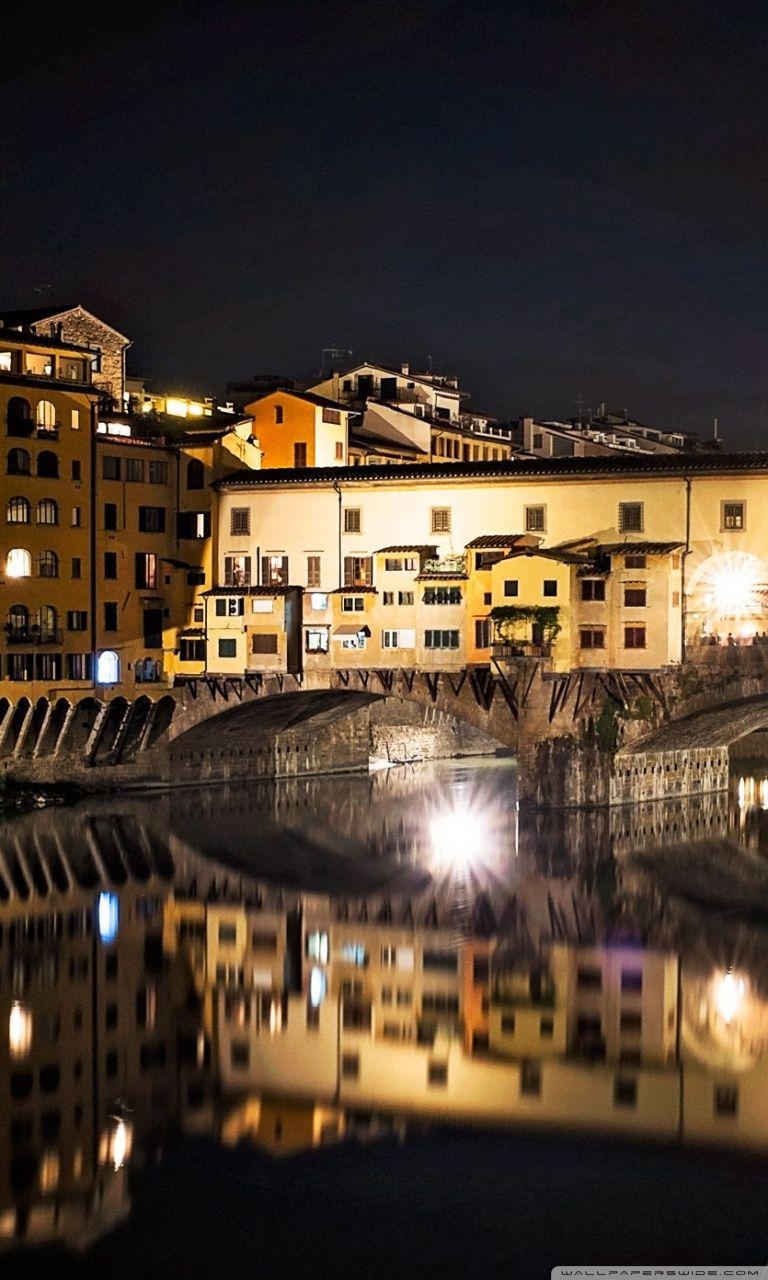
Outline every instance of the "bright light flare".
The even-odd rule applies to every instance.
[[[484,824],[479,815],[462,807],[452,809],[433,818],[430,824],[430,835],[435,856],[440,864],[447,864],[456,869],[461,869],[467,867],[476,861],[482,850],[484,839]]]
[[[715,1004],[718,1012],[725,1022],[728,1026],[739,1013],[743,1005],[745,992],[745,984],[743,978],[737,978],[731,970],[715,979]]]
[[[699,617],[702,630],[705,634],[722,634],[729,631],[743,639],[748,639],[754,635],[766,613],[768,586],[768,569],[760,558],[744,552],[730,552],[710,556],[692,575],[690,589],[691,609]]]

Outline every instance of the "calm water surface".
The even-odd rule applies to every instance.
[[[685,1059],[716,1089],[716,1108],[734,1108],[728,1141],[745,1146],[744,1108],[755,1101],[739,1082],[761,1078],[768,1028],[768,788],[761,765],[735,773],[731,794],[595,814],[521,815],[516,808],[514,765],[485,759],[395,769],[372,774],[97,799],[10,818],[0,832],[0,1242],[23,1275],[42,1257],[23,1248],[59,1242],[76,1249],[66,1267],[95,1266],[108,1240],[132,1241],[150,1267],[158,1230],[156,1184],[172,1221],[210,1175],[233,1180],[231,1203],[242,1202],[245,1174],[283,1196],[290,1168],[300,1184],[326,1161],[339,1188],[380,1176],[390,1188],[438,1157],[422,1125],[470,1119],[486,1071],[505,1070],[523,1092],[559,1061],[568,1061],[595,1092],[569,1114],[569,1123],[598,1127],[599,1106],[643,1108],[650,1077],[676,1082]],[[513,1159],[511,1149],[481,1143],[532,1143],[533,1138],[440,1136],[461,1162]],[[549,1138],[537,1149],[541,1162],[609,1159],[589,1138],[556,1152]],[[676,1178],[691,1152],[666,1150],[651,1157]],[[477,1068],[477,1085],[452,1086],[458,1057]],[[627,957],[616,971],[616,1034],[610,1030],[612,956]],[[323,1055],[339,1050],[331,1086],[320,1088]],[[415,1063],[430,1072],[418,1086],[407,1083]],[[596,1099],[608,1071],[615,1094]],[[328,1245],[328,1275],[343,1242]],[[373,1083],[363,1090],[370,1042]],[[446,1102],[435,1110],[434,1090],[445,1087]],[[530,1018],[543,1042],[531,1049]]]

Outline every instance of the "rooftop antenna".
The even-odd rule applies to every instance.
[[[718,423],[718,419],[716,416],[714,419],[714,424],[713,437],[716,442],[719,438]]]
[[[584,402],[583,397],[581,393],[579,393],[577,401],[578,409],[578,417],[580,425],[583,421],[583,414]]]
[[[346,361],[346,358],[352,356],[353,353],[351,349],[342,348],[337,344],[333,344],[321,349],[321,366],[320,377],[324,378]]]

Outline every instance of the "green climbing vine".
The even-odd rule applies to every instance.
[[[492,609],[490,616],[495,623],[498,635],[508,643],[520,638],[514,634],[516,626],[529,622],[539,626],[545,643],[552,643],[562,630],[559,606],[497,606]]]

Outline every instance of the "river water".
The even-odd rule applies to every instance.
[[[653,1069],[675,1071],[686,1046],[713,1075],[761,1070],[768,1031],[768,784],[762,766],[741,765],[727,794],[599,813],[523,814],[517,808],[513,762],[483,758],[383,770],[377,773],[95,798],[8,818],[0,834],[0,1112],[0,1238],[7,1247],[55,1242],[86,1249],[131,1214],[131,1178],[160,1158],[173,1134],[183,1132],[226,1143],[245,1138],[269,1150],[308,1147],[367,1128],[367,1138],[391,1126],[402,1140],[419,1111],[418,1100],[400,1109],[369,1095],[363,1108],[342,1105],[341,1095],[307,1097],[305,1050],[283,1056],[279,1085],[264,1085],[249,1049],[230,1043],[220,1010],[236,1018],[256,1000],[263,1026],[280,1035],[291,993],[320,1015],[322,1002],[340,996],[363,1009],[367,1034],[396,1041],[404,1056],[453,1036],[464,1054],[491,1061],[517,1058],[488,1027],[488,996],[471,1004],[466,968],[480,944],[480,983],[525,978],[528,1005],[551,1007],[531,995],[552,955],[649,954],[680,968],[664,999],[675,1003],[680,1026],[649,1059]],[[362,991],[397,953],[407,969],[423,950],[443,972],[440,990],[414,986],[396,1020],[392,990]],[[606,1034],[587,1044],[570,1024],[559,1056],[610,1062],[613,1050]],[[645,1063],[644,1048],[622,1049],[617,1061],[639,1067]],[[360,967],[359,985],[351,984],[349,965]],[[349,942],[352,922],[363,941]]]

